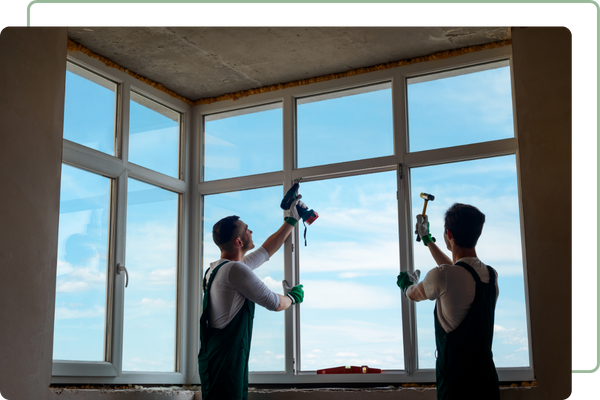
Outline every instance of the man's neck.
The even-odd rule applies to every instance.
[[[225,259],[231,261],[243,261],[245,253],[240,250],[236,251],[228,252],[222,252],[221,255],[221,259]]]
[[[452,249],[453,262],[456,263],[459,259],[467,257],[477,257],[476,253],[475,248],[463,248],[456,246]]]

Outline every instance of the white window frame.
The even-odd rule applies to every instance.
[[[482,64],[506,60],[512,65],[512,49],[510,45],[435,61],[418,63],[390,69],[266,93],[236,100],[195,106],[194,111],[198,123],[193,134],[200,140],[196,150],[194,168],[198,171],[203,164],[204,116],[281,101],[283,105],[283,170],[269,173],[204,182],[200,178],[197,182],[197,208],[203,212],[203,196],[233,191],[283,185],[283,195],[293,182],[301,178],[303,182],[386,171],[397,171],[398,185],[398,217],[400,253],[400,270],[414,270],[412,250],[414,243],[412,223],[406,219],[411,213],[410,172],[412,168],[445,163],[456,162],[508,155],[516,155],[523,261],[528,337],[529,367],[497,368],[500,381],[534,380],[527,274],[523,228],[522,207],[514,89],[514,81],[512,77],[514,137],[492,141],[417,152],[408,152],[406,80],[412,77],[443,72],[450,76],[457,68],[476,67]],[[296,152],[296,101],[301,98],[368,86],[388,81],[392,83],[394,154],[390,156],[302,168],[297,168]],[[418,369],[415,341],[404,340],[405,370],[386,370],[379,374],[317,375],[315,371],[299,371],[295,369],[300,365],[299,314],[302,310],[292,307],[285,311],[285,372],[249,372],[249,384],[347,384],[358,383],[373,384],[386,383],[390,384],[435,382],[435,369]],[[297,229],[284,245],[284,279],[299,284],[298,252],[293,252],[293,244],[301,242]],[[402,297],[403,338],[416,338],[415,313],[415,304]],[[204,227],[199,226],[200,236]]]
[[[114,311],[108,321],[110,334],[105,362],[53,361],[52,384],[199,384],[197,357],[199,346],[199,322],[201,310],[202,248],[204,196],[233,191],[283,185],[282,196],[295,180],[307,181],[396,170],[398,183],[398,215],[401,271],[412,270],[413,231],[407,217],[410,213],[410,169],[416,167],[512,154],[516,155],[520,212],[522,208],[516,118],[513,111],[515,138],[409,153],[407,145],[406,78],[501,60],[513,61],[511,45],[445,59],[420,63],[260,94],[236,100],[192,106],[80,52],[69,52],[67,60],[117,83],[116,158],[63,139],[63,162],[113,179],[112,201],[108,283],[107,291],[113,300],[109,305]],[[116,264],[125,265],[125,233],[127,181],[128,176],[179,194],[179,236],[178,307],[176,372],[171,373],[123,372],[121,359],[124,275],[115,273]],[[389,81],[392,85],[394,155],[298,169],[295,157],[296,139],[296,99],[366,86]],[[204,116],[269,104],[282,101],[283,123],[283,170],[261,174],[202,182]],[[120,155],[128,153],[129,97],[130,89],[181,114],[180,167],[179,179],[169,177],[128,162]],[[299,310],[293,307],[285,311],[285,372],[250,372],[250,384],[397,384],[411,382],[435,382],[435,370],[417,368],[416,347],[404,339],[405,370],[385,370],[382,374],[318,375],[314,372],[297,370],[300,361]],[[497,368],[501,381],[534,380],[523,220],[521,211],[521,226],[530,368]],[[284,278],[292,282],[299,281],[298,252],[292,252],[294,243],[301,243],[297,229],[284,245]],[[416,337],[414,322],[415,305],[403,298],[402,303],[404,337]]]
[[[70,165],[111,179],[111,189],[107,278],[104,358],[103,362],[53,360],[52,384],[150,384],[159,382],[166,384],[182,384],[193,380],[194,366],[188,363],[188,357],[183,356],[194,346],[189,323],[198,312],[193,305],[194,285],[188,284],[194,274],[187,266],[192,265],[189,252],[190,244],[191,219],[195,213],[190,200],[189,184],[195,179],[190,167],[191,141],[191,106],[116,69],[108,67],[99,61],[78,52],[69,54],[66,61],[117,84],[116,102],[114,156],[90,148],[63,138],[63,164]],[[176,328],[175,371],[170,373],[152,372],[129,372],[122,369],[123,323],[125,284],[126,275],[116,273],[117,265],[125,266],[125,238],[127,203],[127,185],[129,177],[178,194],[178,240]],[[128,162],[129,114],[131,91],[180,114],[179,135],[179,176],[174,178]]]

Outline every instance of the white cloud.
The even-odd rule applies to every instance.
[[[302,272],[319,272],[338,271],[344,273],[359,271],[362,273],[365,271],[390,271],[396,274],[399,270],[398,242],[383,241],[377,244],[354,242],[319,242],[311,243],[310,248],[302,249],[300,255],[300,267]]]
[[[88,267],[84,268],[75,268],[69,273],[65,275],[61,279],[57,280],[57,293],[67,293],[89,291],[103,290],[106,283],[106,274],[102,272],[95,272],[92,267]]]
[[[275,280],[269,276],[264,277],[266,278],[262,278],[263,283],[271,290],[277,293],[282,293],[283,291],[283,287],[281,282]]]
[[[159,269],[149,272],[148,279],[151,283],[156,284],[174,284],[177,273],[175,267],[165,269]]]
[[[88,290],[90,287],[89,283],[83,282],[70,282],[66,281],[68,282],[59,282],[59,284],[57,284],[57,288],[56,291],[60,293],[66,293],[79,292]]]
[[[151,221],[142,222],[128,221],[127,236],[126,266],[129,272],[130,278],[135,277],[138,282],[145,282],[150,271],[164,270],[174,268],[177,262],[177,224],[174,218],[173,220]]]
[[[370,309],[377,310],[393,308],[398,308],[401,300],[399,291],[396,291],[392,282],[389,289],[376,286],[365,285],[353,282],[344,282],[321,280],[317,281],[309,280],[302,282],[305,295],[302,307],[305,309],[334,309],[343,310],[347,309],[356,310],[360,309],[363,310]]]
[[[370,275],[366,273],[352,272],[347,272],[345,273],[340,273],[338,276],[343,279],[350,279],[358,277],[366,276]]]
[[[73,271],[69,276],[73,278],[77,278],[82,281],[89,283],[105,284],[106,280],[106,274],[103,272],[97,272],[91,267],[84,268],[78,268]]]
[[[96,305],[91,308],[82,310],[63,307],[57,307],[55,313],[55,318],[58,320],[70,319],[83,318],[93,318],[104,317],[105,310],[103,306]]]
[[[58,260],[57,265],[57,276],[60,276],[68,274],[72,272],[73,271],[73,267],[72,266],[69,262]]]
[[[158,308],[174,308],[175,306],[174,302],[172,301],[167,301],[160,299],[156,299],[144,298],[140,301],[139,305],[143,307]]]
[[[400,329],[381,323],[371,323],[358,320],[334,320],[328,325],[312,325],[308,322],[303,324],[302,329],[303,353],[312,347],[319,348],[319,354],[323,354],[333,348],[339,346],[343,346],[347,349],[347,343],[361,344],[365,345],[370,344],[376,344],[386,346],[385,350],[389,349],[389,345],[396,346],[402,346],[402,333]]]
[[[358,355],[357,353],[349,352],[339,352],[335,354],[335,356],[340,357],[357,357]]]

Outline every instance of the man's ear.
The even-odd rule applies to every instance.
[[[234,242],[236,247],[243,247],[243,243],[241,237],[237,237],[239,238],[236,238]]]
[[[453,237],[453,235],[449,229],[446,229],[446,234],[449,240],[451,240]]]

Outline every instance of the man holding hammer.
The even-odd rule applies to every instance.
[[[434,312],[436,347],[436,383],[438,400],[463,399],[483,399],[490,400],[499,399],[498,378],[492,356],[492,347],[495,307],[498,295],[497,272],[478,259],[475,246],[482,231],[486,216],[473,206],[456,203],[446,211],[444,223],[444,239],[447,247],[452,253],[452,260],[443,253],[429,232],[429,224],[427,216],[417,215],[417,235],[428,249],[438,266],[429,271],[423,281],[419,282],[420,271],[399,273],[397,283],[408,299],[413,301],[436,300]]]

